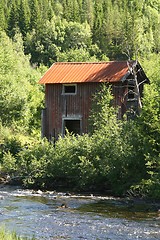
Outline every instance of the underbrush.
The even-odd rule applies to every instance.
[[[81,136],[77,136],[68,134],[64,138],[60,137],[56,143],[49,142],[45,139],[40,139],[35,137],[25,136],[18,134],[9,134],[3,130],[3,134],[1,134],[0,161],[1,182],[7,182],[11,184],[20,184],[28,188],[53,190],[62,189],[67,189],[78,192],[79,191],[96,192],[115,195],[116,196],[123,196],[130,193],[134,196],[148,197],[154,199],[160,200],[159,161],[159,157],[144,154],[144,147],[143,139],[136,127],[135,123],[130,122],[125,127],[121,125],[110,128],[107,126],[96,131],[91,135],[86,134]]]

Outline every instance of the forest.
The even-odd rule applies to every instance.
[[[0,144],[0,179],[3,183],[6,178],[15,183],[20,183],[26,187],[46,189],[55,189],[60,186],[74,190],[102,192],[120,196],[126,195],[146,197],[160,200],[160,70],[160,0],[51,0],[0,0],[0,7]],[[54,146],[45,139],[41,139],[41,111],[44,106],[44,88],[38,84],[38,80],[53,63],[59,61],[100,61],[123,60],[138,60],[142,66],[150,80],[150,85],[145,86],[141,114],[133,120],[127,121],[117,121],[116,112],[110,105],[111,95],[110,91],[105,91],[102,85],[101,93],[95,96],[95,101],[98,105],[99,111],[98,118],[93,109],[91,116],[93,127],[92,133],[76,137],[69,134],[58,140]]]

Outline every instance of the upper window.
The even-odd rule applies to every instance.
[[[129,85],[128,88],[128,99],[134,99],[135,97],[135,92],[134,85]]]
[[[62,94],[72,95],[76,94],[77,90],[77,85],[75,84],[65,84],[67,85],[63,85]]]

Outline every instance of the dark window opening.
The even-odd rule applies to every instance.
[[[80,120],[64,120],[64,132],[66,135],[66,128],[69,132],[70,133],[77,134],[81,134]]]
[[[76,85],[63,85],[63,93],[66,94],[76,94]]]
[[[134,85],[129,85],[128,88],[128,99],[134,99],[135,97],[134,89]]]

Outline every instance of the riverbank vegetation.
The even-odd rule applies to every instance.
[[[19,0],[9,1],[3,0],[0,4],[1,19],[0,24],[0,128],[0,159],[1,181],[6,181],[22,184],[26,187],[30,187],[46,189],[67,188],[76,191],[92,191],[103,192],[107,194],[139,196],[148,197],[155,199],[160,199],[160,95],[160,41],[159,37],[160,27],[160,1],[131,1],[98,1],[94,0],[86,1],[67,1]],[[118,121],[116,117],[116,110],[110,106],[111,92],[102,87],[101,93],[95,97],[95,102],[90,119],[91,129],[90,133],[78,137],[69,134],[59,140],[54,144],[40,138],[41,118],[41,112],[44,97],[43,88],[37,84],[40,77],[54,61],[87,61],[120,60],[129,58],[135,58],[139,60],[151,82],[144,90],[143,107],[139,116],[133,120],[127,121]],[[96,105],[100,113],[95,114]]]
[[[0,228],[0,239],[3,240],[28,240],[26,239],[30,240],[29,239],[25,237],[25,239],[23,236],[23,238],[19,236],[16,236],[18,235],[14,232],[5,231],[7,230],[4,228]],[[34,240],[34,238],[31,239]]]

